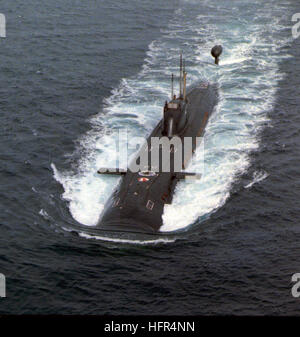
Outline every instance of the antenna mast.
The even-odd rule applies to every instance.
[[[182,97],[182,53],[180,53],[180,76],[179,80],[180,84],[180,88],[179,97]]]
[[[187,74],[185,70],[185,61],[184,59],[183,70],[183,98],[185,101],[186,97],[186,76]]]
[[[172,72],[171,81],[171,101],[173,99],[174,95],[174,76]]]

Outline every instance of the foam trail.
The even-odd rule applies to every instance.
[[[207,127],[204,139],[205,166],[202,179],[192,184],[182,182],[178,184],[172,205],[166,205],[163,217],[164,224],[161,231],[172,231],[184,228],[198,220],[204,219],[224,204],[230,194],[231,186],[239,174],[247,170],[250,164],[249,153],[259,147],[259,131],[268,121],[267,114],[273,108],[278,81],[284,76],[279,71],[278,63],[284,58],[289,58],[283,47],[289,43],[289,39],[278,39],[278,33],[287,28],[281,24],[280,15],[284,9],[278,2],[271,0],[266,2],[256,1],[247,7],[243,1],[224,1],[221,6],[219,1],[213,0],[200,5],[198,1],[182,1],[182,7],[175,12],[176,20],[172,20],[162,32],[162,36],[150,44],[144,64],[139,74],[132,78],[122,79],[119,85],[105,101],[105,110],[92,119],[92,129],[80,139],[80,149],[84,154],[79,164],[77,173],[61,172],[52,164],[55,179],[64,186],[63,198],[68,201],[72,216],[81,223],[92,227],[96,224],[105,202],[118,182],[117,177],[99,176],[95,173],[99,167],[113,167],[116,159],[116,150],[113,145],[112,136],[108,131],[118,127],[129,130],[130,137],[141,135],[146,136],[161,118],[163,104],[169,95],[169,78],[172,73],[177,73],[178,55],[182,49],[187,62],[188,84],[192,84],[200,80],[207,80],[218,84],[220,99],[215,111]],[[209,50],[216,44],[221,44],[224,48],[219,67],[214,66]],[[200,168],[201,162],[194,161],[193,170]]]
[[[263,171],[255,171],[253,175],[253,181],[246,185],[245,188],[247,189],[251,187],[255,184],[262,181],[262,180],[266,179],[269,175],[267,172]]]
[[[277,83],[283,76],[279,73],[278,60],[272,56],[279,54],[280,47],[275,45],[273,37],[262,35],[263,29],[261,25],[252,24],[245,18],[238,27],[234,27],[234,36],[238,36],[238,41],[233,40],[233,36],[228,37],[228,29],[225,34],[221,31],[223,28],[222,19],[219,25],[213,27],[208,23],[210,35],[221,39],[220,44],[227,46],[226,51],[221,61],[219,72],[220,101],[213,119],[209,122],[204,139],[205,157],[204,172],[201,180],[193,186],[189,186],[183,182],[179,182],[172,206],[168,204],[163,215],[164,223],[161,231],[172,231],[183,228],[201,218],[205,219],[208,215],[223,205],[229,196],[231,185],[239,174],[247,170],[250,164],[249,159],[249,152],[257,149],[259,144],[258,135],[259,128],[267,122],[267,112],[272,109],[274,103]],[[267,7],[258,5],[271,23],[264,22],[265,27],[273,32],[272,14]],[[202,46],[197,57],[198,61],[205,60]],[[204,77],[208,72],[205,68],[203,72]],[[203,17],[198,17],[200,21]],[[275,29],[280,29],[278,25]]]
[[[51,218],[48,214],[44,209],[41,209],[39,212],[39,213],[43,218],[47,220],[51,219]]]
[[[137,240],[123,239],[106,237],[104,236],[90,235],[86,233],[80,233],[79,231],[79,236],[83,237],[87,239],[93,239],[117,243],[127,244],[144,245],[150,245],[165,244],[172,243],[176,241],[175,239],[166,239],[160,238],[162,239],[146,240]]]

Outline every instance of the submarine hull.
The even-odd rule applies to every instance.
[[[162,217],[165,204],[171,204],[176,185],[176,183],[185,176],[175,171],[171,164],[170,172],[163,172],[160,167],[155,174],[145,176],[139,172],[133,172],[129,170],[123,174],[118,185],[107,202],[97,224],[96,228],[103,231],[126,232],[152,234],[159,234],[160,229],[163,224]],[[177,135],[183,142],[185,137],[190,137],[194,140],[198,137],[202,137],[209,119],[217,102],[217,89],[213,86],[209,84],[203,83],[191,90],[186,97],[186,121],[184,126],[182,132]],[[164,137],[164,118],[157,125],[148,138],[147,143],[154,137]],[[182,169],[186,168],[192,156],[185,156]],[[197,143],[192,141],[193,153],[196,149]],[[174,153],[170,153],[170,162],[174,159]],[[149,157],[151,150],[151,146],[149,146]],[[139,152],[135,158],[139,158],[140,154]]]

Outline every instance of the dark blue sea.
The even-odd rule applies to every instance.
[[[292,37],[292,15],[300,11],[299,0],[269,0],[265,1],[173,0],[156,1],[138,0],[87,0],[36,1],[1,1],[0,12],[6,16],[6,38],[0,38],[0,270],[6,277],[6,298],[0,298],[0,314],[195,315],[299,315],[300,299],[292,296],[292,275],[300,271],[300,40]],[[193,184],[179,183],[172,204],[165,208],[161,235],[135,240],[126,236],[91,235],[89,230],[95,226],[105,203],[118,182],[118,178],[97,176],[98,167],[110,164],[114,157],[109,130],[126,128],[134,135],[146,136],[162,117],[162,107],[170,92],[170,74],[178,71],[178,56],[182,50],[185,56],[189,87],[199,81],[208,81],[218,87],[218,103],[207,127],[204,139],[204,172],[200,181]],[[214,63],[209,50],[216,44],[221,44],[224,50],[218,68]]]

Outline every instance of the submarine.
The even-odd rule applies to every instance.
[[[100,216],[95,229],[107,232],[116,232],[144,234],[161,234],[160,229],[163,224],[162,216],[165,204],[171,204],[177,183],[183,179],[201,179],[201,175],[194,172],[188,172],[186,169],[204,134],[206,126],[218,99],[217,90],[215,86],[206,82],[201,82],[187,93],[187,74],[181,53],[180,58],[179,81],[179,95],[174,95],[174,77],[172,73],[171,84],[171,93],[169,101],[165,102],[163,109],[163,116],[146,140],[144,145],[140,147],[133,160],[126,169],[119,169],[99,168],[98,174],[117,175],[121,178],[118,185],[108,199]],[[222,52],[222,46],[215,46],[210,53],[215,57],[215,64],[219,64],[219,58]]]

